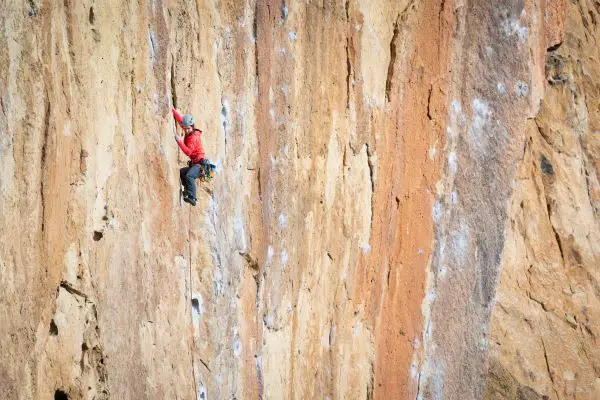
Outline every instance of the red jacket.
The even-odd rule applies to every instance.
[[[177,143],[181,149],[190,159],[194,164],[199,163],[202,158],[204,158],[205,154],[202,143],[201,139],[202,131],[196,128],[191,134],[186,135],[183,140],[177,140]],[[173,109],[173,116],[180,125],[182,117],[177,111],[178,110]]]
[[[201,138],[202,130],[196,129],[190,134],[185,136],[184,140],[178,140],[177,143],[181,149],[190,159],[194,164],[199,163],[202,158],[204,158],[205,154],[202,143]]]

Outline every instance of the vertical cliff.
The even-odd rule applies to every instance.
[[[464,0],[216,1],[155,0],[151,2],[10,0],[0,5],[0,383],[5,398],[28,399],[249,398],[389,399],[572,398],[593,398],[598,388],[598,220],[597,56],[597,5],[589,1],[509,0],[502,3]],[[179,169],[186,161],[173,140],[176,128],[169,112],[171,106],[194,114],[209,158],[219,167],[215,181],[200,186],[198,206],[179,205]]]
[[[600,399],[600,353],[598,342],[600,315],[600,228],[597,217],[600,204],[600,186],[598,180],[600,151],[598,92],[598,22],[600,7],[589,2],[571,2],[560,11],[564,15],[566,34],[548,50],[545,66],[546,91],[539,110],[525,125],[525,144],[515,179],[515,190],[510,202],[505,247],[495,309],[492,315],[490,350],[491,355],[487,394],[488,398],[565,399]]]

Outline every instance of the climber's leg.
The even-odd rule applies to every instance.
[[[183,181],[185,189],[184,194],[184,201],[186,196],[187,197],[195,202],[196,198],[196,187],[195,180],[199,177],[200,173],[200,165],[196,164],[189,168],[181,168],[181,174],[183,174],[182,183]],[[183,170],[187,170],[184,173]]]
[[[180,169],[180,180],[181,184],[184,184],[185,180],[185,176],[188,171],[191,168],[185,167]]]

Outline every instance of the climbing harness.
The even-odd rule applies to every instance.
[[[215,175],[216,173],[216,167],[213,163],[212,165],[209,160],[202,158],[199,163],[201,169],[200,170],[200,177],[199,177],[202,182],[210,182]]]

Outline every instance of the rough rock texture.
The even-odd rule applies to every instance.
[[[516,176],[515,190],[510,203],[505,247],[495,309],[492,315],[490,355],[490,371],[486,396],[490,399],[600,399],[600,229],[598,213],[600,207],[600,186],[598,180],[600,169],[600,80],[599,49],[597,43],[600,38],[597,22],[600,17],[600,5],[592,2],[571,2],[566,9],[566,36],[548,52],[545,70],[547,87],[539,112],[526,125],[524,154]]]
[[[500,2],[454,0],[216,1],[155,0],[151,2],[9,0],[0,5],[0,387],[6,398],[136,399],[279,398],[382,399],[572,398],[593,398],[599,380],[598,327],[598,173],[596,29],[597,7],[592,1],[511,0]],[[198,207],[179,206],[178,173],[185,160],[173,141],[175,125],[168,112],[171,106],[193,113],[204,134],[207,156],[218,165],[217,179],[199,189]],[[488,341],[492,351],[488,369]]]

